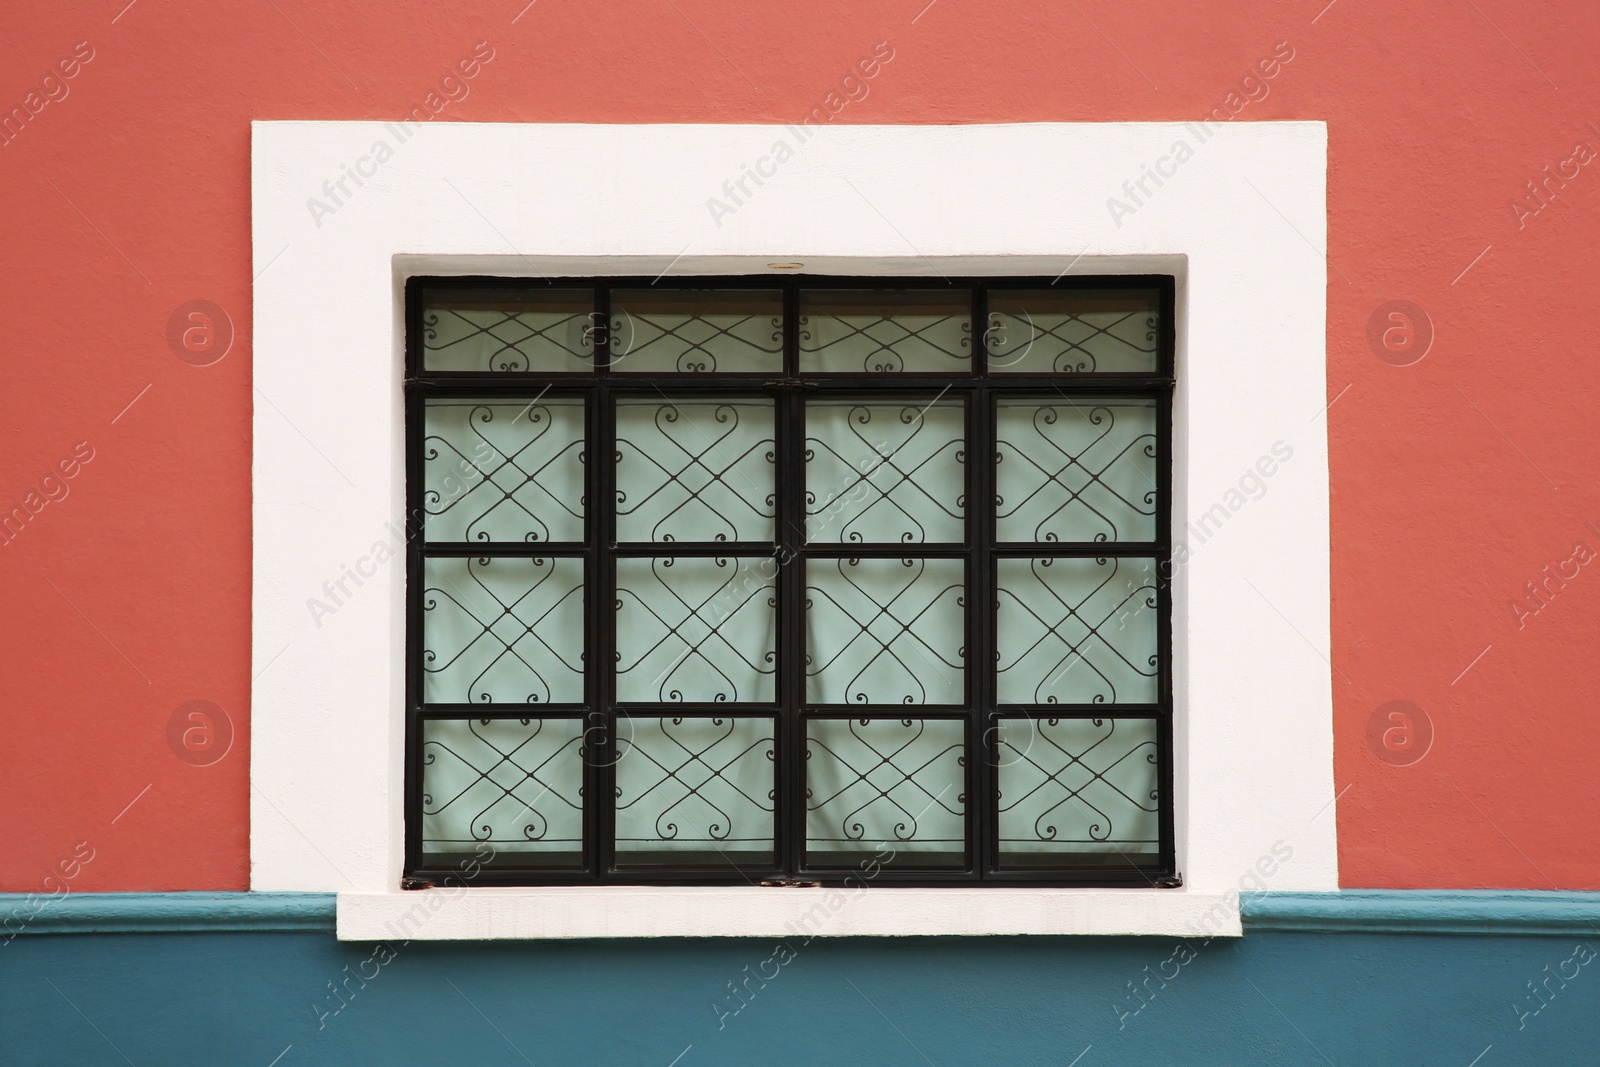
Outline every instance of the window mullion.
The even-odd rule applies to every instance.
[[[589,783],[591,791],[585,806],[594,809],[593,872],[598,881],[608,881],[615,855],[615,769],[618,729],[615,710],[616,627],[615,596],[615,566],[611,549],[615,540],[615,419],[609,372],[609,291],[601,287],[597,293],[596,317],[602,328],[592,331],[598,375],[593,395],[595,432],[588,456],[591,495],[586,510],[592,563],[590,596],[592,705],[600,726],[590,751]]]
[[[422,681],[416,664],[420,663],[423,647],[421,613],[423,596],[422,525],[423,460],[420,448],[410,447],[406,459],[406,510],[402,525],[406,538],[405,560],[406,576],[405,608],[407,617],[406,636],[407,661],[405,715],[405,802],[404,833],[407,871],[414,869],[422,863]],[[408,439],[417,434],[423,417],[424,398],[415,390],[408,390],[404,398]],[[413,301],[408,311],[408,349],[417,343],[412,339],[420,334],[420,323],[413,326],[411,319],[421,319],[417,312],[418,302]]]
[[[803,546],[806,526],[804,450],[804,398],[797,389],[785,388],[777,399],[778,505],[777,533],[779,542],[779,708],[776,732],[779,742],[775,812],[777,821],[777,866],[792,877],[798,870],[803,849],[805,829],[804,738],[799,711],[804,698],[805,627]],[[783,353],[787,380],[792,381],[798,365],[798,285],[792,283],[784,286]]]
[[[970,698],[968,816],[970,860],[975,877],[981,880],[993,865],[991,854],[997,816],[988,724],[994,701],[994,623],[991,552],[994,524],[994,440],[993,417],[987,383],[987,289],[983,286],[973,287],[973,356],[979,383],[977,391],[967,399],[967,540],[972,549],[969,563],[967,609],[968,642],[967,673]]]
[[[1157,408],[1157,516],[1156,535],[1161,545],[1157,552],[1158,642],[1159,669],[1158,702],[1162,713],[1158,716],[1158,787],[1161,792],[1159,830],[1162,868],[1170,873],[1170,879],[1180,884],[1175,851],[1174,745],[1173,620],[1172,588],[1174,573],[1172,562],[1173,537],[1172,530],[1173,434],[1172,391],[1170,386],[1160,390]],[[1165,355],[1168,373],[1172,372],[1173,295],[1170,287],[1165,288],[1162,309],[1162,350]]]

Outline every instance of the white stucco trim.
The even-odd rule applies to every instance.
[[[860,126],[817,129],[736,211],[714,220],[706,202],[780,141],[800,142],[790,127],[441,124],[407,128],[360,122],[263,122],[253,126],[254,356],[254,497],[251,885],[254,890],[340,891],[340,936],[363,936],[414,906],[418,893],[400,894],[404,576],[399,559],[380,568],[330,614],[314,620],[307,601],[399,528],[403,514],[401,289],[409,273],[643,274],[764,273],[770,261],[804,261],[807,271],[874,274],[1175,273],[1178,277],[1178,387],[1175,403],[1174,537],[1192,547],[1174,582],[1178,852],[1185,889],[1164,891],[871,888],[839,923],[851,933],[1106,932],[1193,933],[1195,917],[1213,906],[1238,888],[1337,889],[1331,714],[1325,344],[1326,127],[1321,123]],[[806,890],[474,890],[448,902],[451,936],[584,936],[781,931]],[[1294,452],[1248,501],[1240,480],[1279,441]],[[917,931],[892,916],[913,907]],[[1210,512],[1204,541],[1190,528]]]
[[[599,937],[786,937],[1067,934],[1134,935],[1154,933],[1188,937],[1240,936],[1241,923],[1237,896],[1152,890],[922,889],[866,886],[836,889],[657,888],[637,887],[427,890],[415,892],[345,893],[339,895],[337,925],[340,940],[422,940]],[[1152,930],[1152,912],[1161,914],[1160,930]]]

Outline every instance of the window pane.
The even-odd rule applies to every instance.
[[[776,608],[775,561],[770,558],[619,558],[616,563],[616,696],[621,702],[770,702],[774,700]]]
[[[838,290],[800,293],[799,345],[801,373],[970,373],[972,352],[970,294],[964,290],[887,292]]]
[[[585,408],[582,400],[505,401],[437,399],[426,402],[424,451],[424,532],[428,541],[580,541],[584,540]]]
[[[424,853],[435,863],[454,863],[457,856],[475,854],[482,861],[485,844],[500,861],[518,865],[582,867],[583,821],[583,721],[574,718],[427,720],[423,725],[422,841]]]
[[[1076,865],[1154,865],[1159,857],[1159,761],[1156,722],[1152,719],[1010,717],[999,720],[996,753],[998,769],[1000,866],[1005,867]]]
[[[959,704],[965,700],[964,565],[960,559],[840,559],[809,561],[806,574],[807,701],[822,704]]]
[[[431,703],[576,703],[584,700],[584,562],[575,558],[471,558],[430,558],[424,561],[423,640],[424,701]]]
[[[616,529],[620,542],[661,541],[708,542],[733,541],[770,541],[774,540],[775,490],[774,408],[771,401],[758,400],[677,402],[620,400],[616,408]]]
[[[912,867],[965,866],[966,779],[965,722],[959,719],[893,718],[808,719],[806,761],[806,865],[810,867],[856,866],[867,856],[881,863]]]
[[[1156,290],[1085,289],[1081,290],[1019,290],[991,292],[985,338],[990,372],[1032,374],[1112,372],[1155,373],[1158,369],[1159,295]]]
[[[823,401],[806,405],[806,471],[807,539],[813,542],[916,543],[963,541],[965,505],[965,408],[961,403]]]
[[[998,700],[1003,704],[1064,703],[1154,703],[1158,697],[1157,606],[1156,568],[1154,559],[1106,558],[999,559],[997,637]]]
[[[423,368],[435,371],[486,372],[582,372],[592,370],[594,295],[590,290],[468,290],[449,288],[425,291],[423,298],[422,321]]]
[[[1157,419],[1154,401],[1105,401],[1056,399],[1049,401],[1000,400],[997,406],[997,534],[1001,541],[1089,542],[1094,541],[1152,541],[1156,538],[1157,480]]]
[[[619,865],[770,865],[773,861],[775,768],[774,721],[769,717],[649,717],[621,715],[617,726],[616,803],[616,858]]]
[[[782,369],[782,293],[778,291],[726,290],[650,291],[614,291],[612,295],[609,352],[612,369],[620,373],[690,373],[711,372],[779,374]]]

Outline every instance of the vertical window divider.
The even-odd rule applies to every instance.
[[[997,793],[991,749],[991,713],[995,697],[995,668],[991,547],[994,535],[994,433],[987,365],[987,286],[973,285],[973,356],[976,387],[968,397],[966,477],[967,481],[966,540],[973,550],[969,557],[967,616],[968,620],[969,762],[967,806],[972,870],[980,880],[994,867],[993,843],[997,835]]]
[[[1172,510],[1173,482],[1173,405],[1176,375],[1175,360],[1175,279],[1168,277],[1160,281],[1158,336],[1159,370],[1167,380],[1157,391],[1157,507],[1156,511],[1158,627],[1157,653],[1160,658],[1157,723],[1159,810],[1162,867],[1177,881],[1174,781],[1174,727],[1175,709],[1172,617],[1174,584]]]
[[[609,547],[615,542],[615,413],[611,393],[610,288],[600,284],[595,289],[597,327],[593,330],[596,383],[597,429],[588,473],[595,492],[585,509],[596,574],[591,593],[596,602],[596,625],[590,632],[591,669],[594,673],[594,708],[599,714],[601,729],[591,756],[590,778],[593,791],[586,804],[594,808],[597,828],[593,874],[603,881],[615,866],[615,766],[619,756],[619,732],[615,696],[616,624],[615,562]]]
[[[403,402],[406,440],[403,533],[405,537],[405,565],[406,664],[404,725],[404,871],[414,870],[422,860],[422,682],[414,666],[422,656],[421,604],[423,592],[422,542],[424,465],[421,450],[408,444],[421,430],[425,401],[420,392],[411,386],[410,380],[421,372],[422,303],[416,278],[406,280],[405,330],[405,382]]]
[[[774,729],[779,755],[778,781],[774,809],[777,826],[775,865],[790,877],[799,871],[803,854],[806,810],[804,725],[800,712],[805,696],[805,652],[806,632],[804,547],[807,528],[805,450],[805,401],[798,388],[778,388],[777,411],[776,443],[778,452],[777,489],[782,520],[778,525],[779,674],[777,695],[779,703]],[[783,383],[798,383],[798,283],[792,280],[783,286]]]

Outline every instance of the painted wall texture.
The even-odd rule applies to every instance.
[[[1306,433],[1329,433],[1332,448],[1334,684],[1342,880],[1346,886],[1600,888],[1600,842],[1580,828],[1595,806],[1600,575],[1591,575],[1600,534],[1592,322],[1600,280],[1590,266],[1600,212],[1600,94],[1593,87],[1600,9],[1567,2],[1375,5],[1355,0],[1144,5],[949,1],[768,7],[704,0],[610,6],[552,1],[312,5],[296,0],[238,6],[115,1],[20,7],[0,44],[0,200],[5,206],[4,388],[0,390],[0,690],[4,700],[0,771],[0,889],[27,892],[66,877],[74,890],[236,889],[247,886],[251,377],[248,123],[253,119],[395,119],[419,110],[453,122],[794,122],[817,110],[834,123],[1321,119],[1329,122],[1328,410],[1306,413]],[[1160,189],[1133,185],[1084,210],[1128,213]],[[337,967],[333,958],[282,985],[281,997],[310,996]],[[596,171],[651,165],[626,158],[569,161]],[[360,193],[352,186],[319,217],[329,227]],[[1007,1010],[999,997],[963,1008],[975,1016]],[[1050,1042],[1046,1062],[1068,1062],[1078,1049]],[[425,996],[464,999],[435,979]],[[716,225],[703,201],[681,208]]]
[[[910,1065],[999,1063],[1046,1067],[1173,1062],[1188,1064],[1577,1064],[1594,1062],[1595,960],[1591,938],[1260,934],[1241,940],[1181,943],[1156,939],[823,939],[783,957],[770,941],[582,942],[496,945],[348,944],[319,933],[20,937],[3,951],[20,954],[0,975],[0,1038],[14,1067],[137,1064],[350,1064],[413,1062],[421,1051],[468,1063],[696,1066],[773,1062],[857,1062]]]

